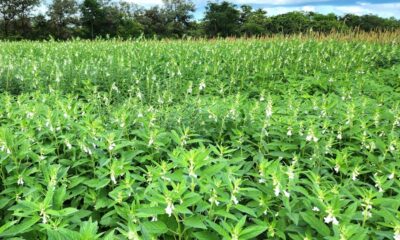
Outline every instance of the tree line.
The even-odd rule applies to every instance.
[[[101,38],[121,38],[125,39],[141,37],[152,38],[217,37],[261,36],[275,34],[290,34],[303,33],[311,31],[326,33],[334,31],[352,31],[356,29],[363,31],[389,31],[400,29],[400,20],[393,18],[384,18],[374,15],[366,15],[360,16],[349,14],[338,16],[332,13],[326,15],[314,12],[302,12],[296,11],[269,17],[264,9],[254,9],[249,5],[243,5],[239,6],[226,1],[220,2],[208,2],[206,6],[203,19],[199,20],[193,18],[196,8],[193,2],[189,0],[163,0],[163,5],[145,8],[133,3],[122,1],[116,2],[108,0],[55,0],[48,4],[45,13],[38,13],[37,7],[42,4],[41,0],[0,0],[0,39],[6,39],[17,40],[21,39],[42,40],[51,38],[61,40],[76,38],[90,39]]]

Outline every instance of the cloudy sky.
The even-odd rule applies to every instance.
[[[265,9],[268,13],[268,15],[275,15],[295,10],[312,11],[319,12],[324,14],[333,12],[339,15],[342,15],[346,13],[351,13],[360,15],[367,14],[375,14],[384,17],[391,17],[393,16],[400,19],[400,0],[368,0],[364,1],[344,0],[231,0],[229,1],[238,5],[245,4],[253,5],[253,7]],[[207,0],[193,0],[197,7],[196,18],[198,19],[202,18],[204,10]],[[162,0],[124,0],[136,3],[140,5],[147,6],[157,5],[162,3]]]

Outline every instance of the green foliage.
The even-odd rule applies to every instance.
[[[107,39],[112,38],[121,39],[164,38],[175,39],[229,37],[252,37],[269,36],[273,34],[298,34],[314,32],[326,34],[330,33],[377,32],[397,32],[400,28],[400,20],[394,17],[384,18],[371,14],[360,16],[349,14],[339,16],[332,13],[326,15],[313,12],[299,11],[290,12],[270,17],[262,8],[254,9],[249,5],[238,6],[227,1],[217,2],[209,1],[206,6],[203,19],[195,19],[194,14],[196,7],[192,0],[163,0],[161,4],[148,8],[139,6],[131,1],[93,0],[52,0],[48,1],[38,0],[0,0],[0,39],[17,40],[27,39],[34,40],[66,40],[79,38],[90,39]],[[48,6],[48,10],[44,16],[33,8],[40,4]]]
[[[0,42],[0,239],[269,239],[392,239],[400,236],[400,181],[399,176],[400,138],[400,47],[396,42],[384,43],[293,38],[276,38],[269,40],[161,41],[75,41],[64,43]]]
[[[204,25],[207,36],[215,37],[219,36],[224,37],[237,36],[240,24],[240,11],[236,9],[236,5],[230,3],[226,1],[221,2],[223,3],[218,3],[208,2],[206,9],[204,20]]]

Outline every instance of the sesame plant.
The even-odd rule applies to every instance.
[[[0,239],[208,239],[298,239],[400,239],[400,45],[395,41],[375,41],[304,38],[289,38],[236,40],[156,41],[123,42],[118,40],[102,41],[42,42],[0,42]]]

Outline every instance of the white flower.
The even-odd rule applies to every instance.
[[[285,197],[289,198],[290,197],[290,193],[285,190],[283,192],[285,196]]]
[[[274,192],[275,196],[279,196],[280,192],[280,188],[279,185],[276,185],[274,189]]]
[[[34,113],[30,112],[27,113],[27,118],[30,119],[32,119],[34,115]]]
[[[199,177],[194,173],[193,169],[192,171],[189,172],[189,176],[195,178]]]
[[[115,176],[114,171],[111,171],[110,176],[110,178],[113,183],[113,184],[117,184],[117,182]]]
[[[166,214],[170,217],[172,216],[173,211],[175,208],[173,204],[171,204],[173,203],[169,201],[167,204],[167,207],[165,209]]]
[[[295,176],[292,168],[288,168],[287,174],[289,179],[292,179],[290,180],[294,179],[294,175]]]
[[[142,100],[142,96],[143,97],[140,91],[138,91],[136,95],[140,100]]]
[[[392,180],[394,177],[394,173],[390,173],[392,174],[388,175],[388,179]]]
[[[272,108],[272,101],[268,101],[267,107],[265,111],[266,117],[269,118],[271,117],[273,113]]]
[[[384,192],[384,191],[379,183],[377,183],[376,182],[375,187],[377,187],[379,192],[381,193]]]
[[[337,138],[339,140],[343,139],[342,138],[342,134],[340,133],[338,133]]]
[[[292,136],[292,129],[290,128],[288,128],[287,135],[287,136],[291,137],[289,136]]]
[[[328,223],[332,223],[334,225],[338,225],[339,223],[335,216],[331,215],[333,214],[328,214],[328,216],[324,218],[325,223],[330,224]]]
[[[356,181],[359,174],[358,170],[356,168],[352,173],[352,180],[355,181]]]
[[[148,146],[151,146],[154,142],[154,141],[153,137],[150,137],[148,144]]]
[[[393,236],[394,240],[400,240],[400,231],[396,231]]]
[[[111,143],[108,148],[109,151],[112,151],[115,147],[116,146],[115,143]]]
[[[220,204],[218,200],[217,199],[217,195],[215,191],[216,190],[213,190],[213,194],[212,195],[209,199],[209,201],[211,204],[215,204],[217,206]]]
[[[66,141],[65,144],[67,146],[68,150],[71,150],[72,148],[72,146],[69,141]]]
[[[158,220],[157,216],[153,216],[151,220],[153,222],[158,221]]]
[[[42,208],[40,214],[40,215],[42,218],[42,223],[45,224],[47,223],[47,215],[44,208]]]
[[[206,85],[204,81],[202,81],[199,85],[199,90],[202,91],[206,88]]]
[[[340,167],[337,163],[334,168],[334,170],[337,174],[339,172],[340,168]]]
[[[131,240],[140,240],[140,239],[137,233],[130,230],[128,233],[128,239]]]
[[[389,146],[389,151],[392,152],[396,151],[395,150],[395,147],[392,145]]]
[[[367,219],[372,217],[372,213],[366,209],[365,209],[362,213],[365,218],[367,218]]]
[[[311,141],[318,142],[319,139],[315,136],[314,132],[311,130],[306,137],[306,141],[310,142]]]
[[[24,183],[22,176],[19,176],[17,182],[17,184],[22,186]]]
[[[311,141],[313,136],[311,135],[307,135],[306,137],[306,141]]]
[[[321,211],[320,210],[318,207],[314,206],[312,209],[312,211],[317,212]]]
[[[239,202],[237,198],[235,197],[237,196],[232,195],[231,199],[234,204],[237,205]]]
[[[214,197],[211,197],[209,200],[209,202],[216,205],[217,207],[219,205],[219,201]]]

